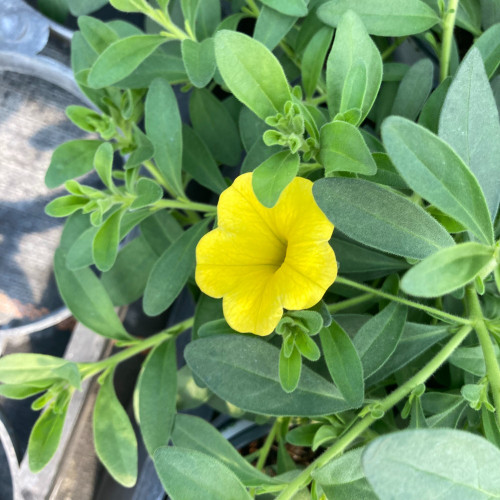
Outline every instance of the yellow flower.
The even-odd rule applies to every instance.
[[[332,234],[333,226],[316,204],[312,194],[312,181],[299,177],[295,178],[282,193],[274,208],[266,208],[257,200],[252,187],[252,173],[247,173],[238,177],[231,186],[222,193],[218,205],[218,227],[207,234],[200,241],[196,250],[196,282],[204,293],[215,298],[223,298],[223,311],[228,324],[237,331],[243,333],[250,332],[261,336],[271,334],[283,315],[283,309],[298,310],[309,308],[318,303],[337,276],[337,266],[334,253],[328,242]]]

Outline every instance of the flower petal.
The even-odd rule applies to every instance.
[[[289,242],[285,262],[277,272],[276,277],[278,289],[283,307],[292,310],[308,309],[320,301],[328,288],[334,281],[337,275],[337,265],[334,252],[328,242]]]
[[[334,227],[318,206],[313,196],[312,191],[313,183],[307,179],[296,177],[285,189],[282,193],[276,205],[271,209],[273,221],[273,225],[288,242],[293,241],[328,241],[331,237]]]
[[[272,333],[282,317],[283,312],[278,293],[274,276],[260,276],[256,273],[250,277],[248,275],[241,284],[223,298],[223,310],[226,320],[231,327],[237,331],[243,333],[251,332],[257,335],[264,336]]]

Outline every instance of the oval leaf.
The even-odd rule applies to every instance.
[[[493,230],[484,195],[474,175],[450,146],[425,128],[401,117],[388,117],[382,125],[382,136],[389,155],[395,166],[410,188],[448,215],[464,225],[482,241],[487,244],[493,244]]]
[[[172,500],[216,500],[225,499],[229,492],[231,500],[248,500],[252,498],[232,471],[216,459],[198,451],[177,447],[162,447],[155,452],[154,459],[155,468],[164,488]]]
[[[236,98],[242,102],[262,119],[283,111],[285,103],[291,99],[290,89],[282,67],[273,54],[261,43],[241,33],[225,30],[217,32],[215,39],[215,52],[217,64],[225,83]]]
[[[214,50],[214,43],[212,38],[208,38],[202,42],[198,42],[190,39],[183,40],[181,46],[183,60],[189,79],[195,87],[202,88],[208,84],[214,75],[216,68],[216,64]]]
[[[401,283],[401,288],[408,294],[420,297],[438,297],[451,292],[469,283],[488,263],[492,261],[495,249],[475,242],[467,242],[440,251],[427,258],[415,266],[406,273]]]
[[[407,199],[373,183],[364,180],[345,178],[331,178],[318,181],[313,185],[313,193],[316,201],[325,214],[338,229],[354,240],[383,251],[411,258],[422,259],[443,248],[454,245],[454,240],[441,225],[421,208]]]
[[[367,478],[380,500],[391,500],[402,497],[406,500],[420,500],[426,498],[439,498],[445,500],[465,499],[486,500],[500,497],[500,476],[497,472],[500,467],[500,450],[481,437],[468,432],[445,429],[438,430],[415,430],[398,432],[378,438],[368,445],[362,457],[362,465]]]
[[[406,0],[402,2],[398,0],[366,0],[354,2],[350,0],[332,0],[322,5],[318,10],[318,17],[325,23],[334,27],[338,26],[343,15],[349,10],[354,11],[361,19],[365,25],[368,33],[381,36],[404,36],[419,33],[426,31],[438,23],[440,19],[433,9],[420,0]]]
[[[113,377],[111,373],[106,376],[103,384],[97,396],[93,416],[93,427],[95,450],[100,460],[114,479],[121,484],[127,487],[132,487],[136,483],[138,463],[137,442],[135,434],[128,416],[118,400],[113,385]]]
[[[279,349],[259,339],[240,335],[229,336],[225,335],[221,337],[210,337],[190,343],[185,350],[185,358],[192,370],[208,387],[220,397],[245,410],[257,413],[276,416],[286,415],[303,416],[335,413],[353,407],[344,400],[336,388],[306,366],[302,366],[302,374],[297,387],[293,393],[288,394],[283,391],[279,379],[278,367],[279,363]]]

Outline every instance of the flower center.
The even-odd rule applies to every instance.
[[[280,269],[283,264],[285,261],[287,253],[288,247],[288,243],[287,241],[285,242],[280,242],[280,243],[279,247],[277,244],[276,254],[274,259],[273,259],[275,264],[277,268],[276,270]]]

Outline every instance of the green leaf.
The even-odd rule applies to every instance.
[[[218,396],[244,410],[262,414],[277,416],[285,415],[304,416],[329,415],[352,407],[344,400],[336,388],[306,366],[303,366],[299,384],[293,393],[288,394],[283,391],[279,379],[278,367],[280,354],[279,349],[260,339],[239,335],[229,336],[225,335],[220,337],[211,337],[194,341],[187,346],[184,353],[187,362],[195,374]]]
[[[202,498],[206,500],[219,500],[225,497],[230,493],[232,500],[252,500],[250,496],[243,485],[232,471],[216,459],[198,451],[177,447],[162,447],[155,452],[154,461],[156,470],[164,488],[172,500],[198,500]]]
[[[411,120],[415,120],[422,109],[432,89],[434,68],[431,60],[426,58],[419,61],[411,66],[403,78],[399,86],[392,108],[391,114],[402,116]]]
[[[30,385],[14,384],[4,384],[0,385],[0,396],[10,399],[20,400],[28,398],[40,393],[44,391],[52,385],[54,382],[53,380],[40,381],[45,383],[45,387],[39,387]]]
[[[80,0],[66,0],[68,6],[72,15],[77,16],[85,15],[93,12],[99,9],[104,6],[107,2],[107,0],[86,0],[84,3]]]
[[[184,197],[182,178],[182,153],[183,149],[181,120],[176,97],[169,83],[162,79],[155,79],[151,84],[145,101],[145,127],[147,136],[154,146],[155,152],[154,159],[159,171],[177,196]]]
[[[217,64],[225,83],[236,98],[242,102],[262,119],[283,111],[285,103],[291,99],[290,89],[282,67],[273,54],[261,43],[241,33],[226,30],[218,31],[215,37],[215,52]]]
[[[222,102],[217,99],[212,93],[206,90],[195,90],[191,95],[189,106],[190,116],[193,128],[199,135],[208,147],[216,160],[224,165],[235,166],[239,164],[241,157],[241,144],[237,127],[235,122]]]
[[[316,89],[325,62],[325,58],[333,37],[333,30],[328,27],[323,27],[313,36],[304,51],[301,64],[302,80],[303,86],[307,97],[312,97]]]
[[[64,252],[59,248],[55,253],[54,266],[55,276],[59,291],[63,300],[77,320],[95,332],[105,337],[121,340],[130,340],[130,336],[124,328],[114,309],[112,302],[96,275],[88,268],[75,271],[71,271],[66,267]]]
[[[464,225],[482,241],[487,244],[493,244],[493,230],[485,199],[477,180],[460,158],[446,143],[424,128],[402,117],[388,117],[382,125],[382,136],[389,155],[400,174],[414,191],[448,215]]]
[[[57,450],[61,437],[67,410],[67,404],[61,409],[56,410],[53,406],[48,407],[37,420],[31,432],[28,444],[28,461],[31,472],[36,473],[40,472],[49,462]]]
[[[315,481],[321,485],[321,487],[329,499],[360,500],[380,500],[373,491],[364,474],[361,465],[361,456],[365,449],[363,446],[349,451],[337,458],[331,461],[320,469],[313,471],[312,475]]]
[[[150,271],[157,259],[157,255],[151,248],[144,238],[141,236],[131,241],[120,250],[118,254],[114,265],[110,271],[102,274],[101,281],[115,306],[127,305],[141,297],[144,291]]]
[[[176,447],[187,448],[198,451],[215,458],[228,467],[239,479],[246,486],[258,486],[264,484],[273,484],[275,481],[252,466],[242,456],[227,440],[218,430],[205,420],[195,416],[182,414],[178,414],[175,419],[174,429],[172,433],[172,441]]]
[[[273,50],[286,35],[294,25],[297,20],[297,17],[284,14],[265,5],[263,5],[261,9],[255,25],[253,36],[254,39],[264,44],[269,50]]]
[[[405,36],[424,32],[439,23],[440,19],[433,9],[420,0],[406,0],[402,3],[398,0],[364,0],[360,2],[353,2],[349,0],[334,0],[325,3],[319,7],[317,15],[325,24],[336,27],[340,24],[342,16],[349,10],[353,11],[361,18],[369,34],[381,36]]]
[[[256,168],[252,177],[252,185],[256,196],[263,205],[269,208],[273,207],[277,202],[282,192],[295,177],[299,169],[300,158],[298,154],[293,154],[288,151],[283,151],[273,155]]]
[[[474,35],[477,36],[481,35],[481,8],[480,3],[476,0],[462,0],[458,5],[456,17],[456,25],[465,29]]]
[[[238,333],[228,325],[225,319],[217,319],[210,321],[206,322],[199,327],[198,331],[198,335],[200,338],[204,337],[220,335],[227,334],[233,334]]]
[[[81,32],[87,42],[97,54],[101,53],[110,45],[119,39],[118,34],[110,27],[105,23],[96,18],[88,16],[80,16],[77,21]]]
[[[158,256],[162,255],[166,248],[183,234],[182,228],[175,218],[171,214],[166,211],[159,211],[146,219],[141,223],[140,228],[145,240],[148,244]]]
[[[110,3],[114,8],[123,12],[133,13],[136,12],[136,13],[147,12],[150,8],[149,4],[148,4],[147,0],[109,0]]]
[[[61,379],[66,381],[75,388],[80,389],[81,383],[81,379],[78,367],[75,363],[56,357],[47,355],[30,353],[14,353],[0,358],[0,382],[7,384],[26,385],[39,386],[39,381],[48,380]],[[48,384],[42,384],[43,387]]]
[[[254,171],[257,167],[263,163],[275,154],[283,150],[280,146],[272,146],[270,147],[265,144],[261,138],[256,141],[250,149],[245,157],[241,167],[240,174]]]
[[[450,357],[449,360],[450,364],[476,376],[481,377],[486,376],[486,367],[483,352],[481,346],[474,347],[461,347],[456,349]],[[495,356],[499,362],[500,360],[500,349],[495,344],[494,349]]]
[[[365,175],[374,175],[377,170],[376,164],[360,132],[355,126],[343,121],[334,121],[323,126],[320,132],[320,145],[319,160],[325,169],[325,176],[330,176],[335,172],[341,171],[346,172],[357,173]]]
[[[137,391],[140,430],[147,450],[151,457],[156,449],[167,444],[170,438],[176,412],[177,378],[176,345],[175,339],[169,339],[156,347],[148,356],[143,365],[137,384]]]
[[[500,201],[500,124],[494,96],[487,78],[479,50],[472,49],[461,64],[447,94],[441,113],[439,125],[439,136],[448,143],[469,167],[479,183],[485,196],[492,222],[494,221]]]
[[[420,430],[402,431],[377,438],[368,445],[362,457],[362,465],[367,478],[380,500],[403,498],[407,500],[420,500],[426,498],[472,499],[483,500],[500,497],[500,478],[496,472],[500,466],[500,451],[485,439],[469,432],[445,429],[438,430]]]
[[[367,378],[381,368],[384,364],[395,351],[403,332],[406,320],[407,312],[407,308],[399,304],[392,302],[375,316],[365,323],[357,333],[353,340],[354,345],[362,362],[365,378]]]
[[[262,3],[275,10],[289,16],[293,16],[302,17],[307,15],[308,11],[307,5],[310,0],[262,0]]]
[[[337,322],[333,321],[328,328],[323,328],[320,332],[321,345],[328,370],[335,384],[342,394],[345,399],[355,407],[359,407],[363,404],[364,396],[364,386],[363,367],[359,355],[350,338]]]
[[[292,348],[291,354],[287,358],[284,347],[280,350],[279,365],[279,377],[281,386],[286,393],[292,393],[297,388],[301,374],[302,368],[302,359],[301,354],[297,348]]]
[[[371,386],[383,380],[400,369],[425,352],[438,342],[447,337],[450,333],[447,326],[436,326],[407,322],[404,327],[403,333],[395,350],[383,366],[367,379],[366,384]]]
[[[445,229],[420,207],[403,197],[366,180],[343,178],[331,178],[318,181],[313,185],[313,193],[317,203],[325,214],[338,229],[354,240],[383,251],[411,258],[422,259],[443,248],[454,245],[454,241]]]
[[[227,184],[218,167],[210,151],[205,143],[195,131],[187,125],[183,125],[182,131],[184,147],[183,156],[183,169],[195,179],[198,183],[216,193],[219,194],[227,188]]]
[[[155,149],[152,143],[144,133],[135,125],[133,128],[133,139],[135,143],[135,149],[131,153],[126,162],[123,168],[126,170],[140,166],[143,163],[153,157],[155,153]]]
[[[138,459],[136,437],[127,413],[121,405],[116,395],[113,385],[113,371],[105,377],[97,396],[93,416],[93,429],[95,449],[98,457],[112,477],[119,483],[127,488],[135,485],[137,477]]]
[[[314,437],[319,429],[323,424],[319,423],[312,423],[298,426],[288,431],[286,435],[286,441],[291,444],[296,446],[311,447],[313,443]]]
[[[181,44],[182,56],[188,77],[195,87],[202,88],[206,86],[210,81],[215,73],[216,67],[214,48],[214,42],[212,38],[208,38],[200,43],[190,39],[183,40]]]
[[[420,297],[438,297],[454,291],[472,281],[494,258],[494,248],[485,246],[475,242],[466,242],[440,251],[430,256],[415,266],[406,273],[401,283],[401,288],[408,294]]]
[[[354,12],[350,11],[343,16],[336,33],[334,42],[327,61],[326,79],[327,85],[327,99],[330,116],[333,117],[338,113],[355,107],[361,110],[360,122],[364,119],[372,107],[379,90],[382,79],[382,59],[377,47],[369,36],[363,23]],[[359,83],[359,71],[362,71],[364,76],[363,80],[364,84],[360,94],[350,91],[352,84]],[[319,14],[328,4],[325,4],[317,10]],[[357,40],[354,45],[351,40]]]
[[[447,77],[444,81],[442,81],[436,89],[432,93],[425,103],[419,116],[418,123],[437,135],[438,132],[439,122],[442,107],[449,88],[452,81],[451,77]]]
[[[94,88],[100,88],[113,85],[129,75],[148,57],[162,44],[169,40],[162,35],[135,35],[118,40],[105,49],[103,53],[102,52],[92,67],[88,76],[88,84]]]
[[[218,320],[223,319],[222,303],[222,299],[215,299],[204,294],[201,294],[197,303],[194,316],[194,322],[192,330],[192,340],[198,339],[199,331],[205,324]]]
[[[52,156],[51,162],[45,176],[45,183],[47,187],[52,189],[59,186],[68,180],[85,174],[92,170],[94,157],[97,149],[102,143],[102,141],[96,140],[72,140],[65,143],[56,148]]]
[[[106,187],[109,188],[113,187],[112,174],[113,160],[113,156],[114,152],[111,143],[105,142],[98,147],[95,154],[94,159],[94,166],[100,178]]]
[[[158,315],[169,307],[177,297],[185,285],[195,266],[195,250],[198,242],[205,233],[210,220],[205,220],[193,226],[181,235],[172,245],[168,247],[155,264],[150,274],[145,290],[143,302],[144,310],[148,316],[153,316]]]
[[[220,0],[201,0],[199,6],[196,22],[196,36],[199,41],[212,36],[221,22],[221,4]]]
[[[137,197],[130,206],[130,210],[136,210],[154,204],[162,198],[163,194],[163,190],[159,184],[155,181],[146,177],[139,179],[139,180],[136,186],[136,191]]]
[[[238,123],[243,145],[246,151],[249,151],[258,141],[262,141],[262,136],[270,127],[261,119],[252,112],[247,107],[242,107],[239,115],[239,119]]]
[[[96,234],[93,241],[92,250],[93,259],[98,269],[102,271],[108,271],[114,265],[118,251],[118,247],[120,240],[120,226],[122,218],[124,214],[124,210],[119,210],[108,217],[105,222],[101,225]]]
[[[182,11],[183,16],[185,20],[193,30],[196,23],[196,19],[201,0],[181,0],[180,3]]]
[[[480,51],[488,78],[492,78],[500,64],[500,18],[497,23],[484,32],[475,42],[470,51],[471,53],[476,48]],[[499,5],[499,13],[500,11],[500,3]]]
[[[63,196],[55,199],[48,204],[45,208],[45,213],[52,217],[65,217],[72,214],[81,209],[88,203],[88,199],[80,196],[68,195],[70,196]]]

